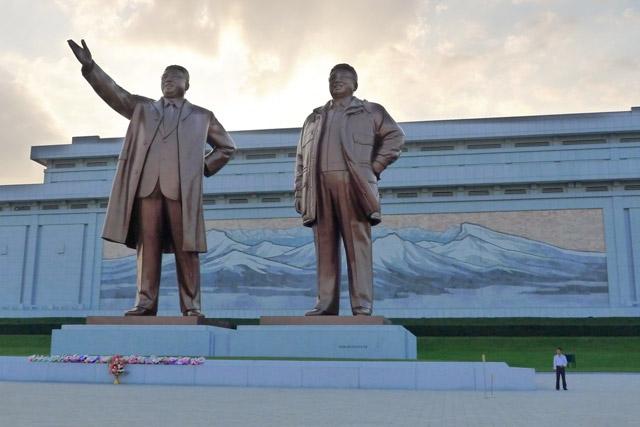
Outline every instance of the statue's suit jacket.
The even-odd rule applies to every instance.
[[[381,105],[363,100],[354,97],[350,106],[346,108],[344,123],[340,131],[341,139],[340,144],[351,178],[351,184],[360,208],[372,225],[378,224],[381,219],[377,180],[381,172],[399,157],[404,141],[404,134],[402,130]],[[311,226],[316,222],[317,208],[317,186],[319,147],[326,115],[331,103],[315,109],[304,122],[297,148],[295,180],[295,200],[296,210],[301,214],[304,225]]]
[[[125,244],[134,249],[137,243],[137,222],[135,204],[137,190],[149,148],[157,134],[162,118],[162,99],[155,101],[149,98],[131,94],[117,85],[95,62],[91,67],[83,68],[83,75],[102,99],[111,107],[130,121],[118,162],[117,168],[109,201],[102,236],[106,240]],[[185,100],[178,126],[178,157],[175,164],[168,167],[179,167],[181,205],[183,226],[183,251],[207,252],[202,204],[203,176],[212,176],[227,163],[235,150],[234,142],[217,120],[211,111],[192,104]],[[170,252],[174,250],[171,236],[163,236],[163,252]],[[205,158],[205,142],[214,149]]]

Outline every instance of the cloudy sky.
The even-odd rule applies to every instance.
[[[0,162],[0,185],[41,182],[43,169],[28,159],[31,145],[69,144],[73,135],[123,136],[128,122],[103,104],[80,75],[80,67],[65,40],[85,38],[95,59],[119,84],[131,92],[155,98],[160,96],[159,80],[164,66],[174,62],[186,66],[191,72],[191,88],[187,95],[191,101],[214,111],[227,130],[299,127],[310,110],[328,100],[327,75],[333,63],[348,62],[355,66],[359,74],[358,96],[384,104],[397,121],[621,110],[640,104],[640,0],[626,0],[285,0],[0,0],[0,115],[2,155]]]

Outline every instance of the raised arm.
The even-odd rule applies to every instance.
[[[207,137],[207,143],[214,149],[205,158],[204,176],[208,177],[213,175],[221,169],[231,158],[236,149],[235,143],[234,142],[228,133],[212,113],[211,114]]]
[[[72,40],[67,40],[72,51],[78,60],[82,65],[82,74],[99,96],[112,108],[127,119],[131,119],[135,107],[137,103],[150,101],[149,98],[131,94],[115,83],[95,62],[87,45],[84,40],[81,40],[82,47]]]

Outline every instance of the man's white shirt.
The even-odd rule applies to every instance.
[[[556,355],[558,354],[556,354],[553,359],[553,368],[555,371],[556,367],[566,367],[568,363],[566,358],[564,354]]]

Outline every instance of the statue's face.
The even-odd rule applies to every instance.
[[[170,69],[164,72],[161,79],[161,89],[164,97],[171,98],[176,98],[183,97],[188,87],[187,79],[184,73],[178,70]]]
[[[334,99],[352,95],[355,90],[355,77],[350,71],[338,69],[332,72],[329,77],[329,90],[331,95]]]

